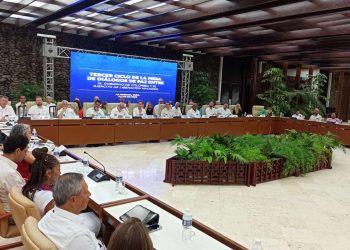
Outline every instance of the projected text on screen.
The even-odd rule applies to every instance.
[[[177,63],[172,63],[139,59],[101,55],[71,52],[71,66],[70,99],[72,100],[77,97],[83,102],[91,102],[94,96],[99,96],[102,101],[113,102],[118,102],[120,95],[134,103],[138,100],[149,101],[153,103],[157,103],[159,98],[163,98],[166,101],[170,100],[174,101],[176,86]]]

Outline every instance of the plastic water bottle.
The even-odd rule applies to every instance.
[[[186,208],[183,215],[182,220],[182,224],[184,229],[191,229],[192,227],[192,217],[191,210],[188,208]]]
[[[262,244],[260,240],[259,239],[255,239],[254,243],[253,244],[250,249],[251,250],[263,250]]]
[[[248,116],[247,115],[246,111],[245,113],[244,111],[244,117]]]
[[[55,147],[53,154],[58,160],[59,158],[60,153],[57,147]]]
[[[82,160],[83,167],[82,172],[84,174],[86,173],[89,166],[89,159],[88,155],[84,153]]]
[[[123,176],[121,170],[117,169],[116,172],[115,180],[116,182],[116,191],[121,194],[123,194],[125,191],[125,186],[123,180]]]
[[[37,137],[37,132],[35,128],[33,128],[32,131],[32,136],[35,140]]]

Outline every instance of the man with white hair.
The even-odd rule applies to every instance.
[[[39,221],[38,226],[41,232],[43,233],[54,243],[58,250],[74,249],[99,250],[106,249],[103,243],[96,238],[95,234],[86,227],[84,221],[83,217],[79,216],[82,211],[86,209],[91,194],[88,189],[88,186],[84,179],[83,175],[79,173],[66,173],[59,177],[54,185],[53,192],[53,197],[56,205],[53,209],[46,213],[44,217]]]
[[[156,117],[161,117],[161,104],[164,104],[164,102],[163,98],[160,98],[157,105],[155,105],[153,111],[153,115]]]
[[[5,117],[8,116],[6,117],[12,116],[16,116],[16,115],[13,109],[9,104],[8,106],[8,97],[6,96],[1,96],[0,99],[0,121],[5,121]]]
[[[320,110],[317,108],[315,108],[312,114],[309,119],[310,121],[314,121],[321,122],[322,120],[322,116],[318,113],[320,113]]]
[[[76,114],[72,108],[68,107],[68,102],[67,100],[63,100],[62,103],[62,108],[59,109],[57,113],[57,117],[63,119],[76,119],[77,115]]]
[[[174,117],[181,117],[182,115],[181,109],[180,105],[181,106],[179,102],[176,102],[174,107],[172,107],[172,109]]]
[[[129,115],[128,110],[125,109],[125,104],[124,102],[120,102],[117,106],[118,107],[113,108],[111,111],[110,117],[112,118],[116,118],[121,117],[121,118]]]

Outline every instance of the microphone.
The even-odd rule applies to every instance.
[[[105,166],[100,162],[88,153],[85,151],[84,150],[84,154],[86,154],[93,159],[103,167],[103,173],[101,170],[97,169],[95,169],[88,174],[88,177],[95,181],[95,182],[108,181],[110,180],[110,178],[106,173]]]

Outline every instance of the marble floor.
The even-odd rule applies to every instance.
[[[256,187],[236,186],[196,186],[178,185],[173,187],[163,182],[165,170],[165,160],[174,155],[174,148],[168,141],[159,143],[135,143],[96,147],[82,148],[77,147],[68,149],[79,156],[86,150],[102,162],[110,172],[114,173],[117,169],[121,169],[124,175],[124,179],[181,211],[188,207],[192,209],[193,217],[221,233],[245,246],[249,247],[256,237],[262,240],[264,249],[273,250],[346,250],[350,249],[350,150],[345,154],[341,151],[335,151],[331,170],[324,170],[308,174],[303,177],[292,177],[257,185]]]

